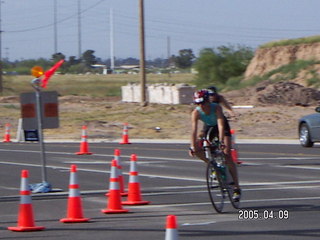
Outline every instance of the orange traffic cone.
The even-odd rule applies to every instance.
[[[138,176],[137,165],[137,156],[134,154],[131,155],[130,164],[130,172],[129,176],[128,193],[128,197],[127,201],[122,202],[123,205],[143,205],[151,203],[148,201],[143,201],[141,197],[140,185]]]
[[[8,123],[6,124],[5,125],[5,133],[3,142],[11,142],[10,133],[10,124]]]
[[[235,130],[233,129],[231,129],[231,155],[233,162],[237,164],[241,164],[242,162],[243,161],[239,161],[238,156],[238,152],[236,147],[235,136]]]
[[[69,193],[67,209],[67,217],[65,218],[60,219],[60,222],[67,223],[74,223],[87,222],[91,219],[83,217],[82,204],[77,176],[77,169],[76,165],[71,165],[70,176],[69,189]]]
[[[125,192],[124,187],[125,189],[124,184],[124,178],[122,172],[122,166],[120,156],[120,149],[115,149],[114,152],[114,160],[116,160],[117,164],[118,171],[118,175],[120,187],[120,192],[121,196],[127,196],[128,194],[129,193]],[[106,193],[106,196],[109,196],[109,193]]]
[[[124,125],[122,137],[122,142],[121,140],[120,144],[132,144],[129,142],[128,131],[128,123],[124,123]]]
[[[128,194],[129,193],[125,192],[124,187],[125,189],[124,182],[124,178],[122,172],[122,166],[120,156],[120,149],[115,149],[114,152],[114,158],[117,162],[118,170],[118,175],[120,187],[120,190],[121,196],[127,196]]]
[[[130,210],[124,209],[122,207],[121,202],[121,198],[119,186],[118,169],[117,162],[116,160],[112,160],[111,167],[110,181],[109,188],[109,198],[108,202],[107,207],[106,209],[100,210],[104,213],[125,213],[129,211]]]
[[[177,223],[176,216],[174,215],[168,215],[167,218],[166,225],[166,229],[165,240],[178,240],[178,236]]]
[[[18,226],[14,227],[8,227],[9,230],[14,231],[37,231],[42,230],[46,227],[40,226],[35,226],[34,220],[33,211],[31,200],[30,190],[28,182],[28,174],[29,176],[28,170],[22,170],[21,175],[20,199],[20,203],[18,221]]]
[[[84,125],[82,128],[82,134],[80,146],[80,151],[75,153],[78,155],[91,155],[92,153],[93,152],[89,152],[89,148],[87,140],[88,137],[86,132],[87,128],[88,127]]]

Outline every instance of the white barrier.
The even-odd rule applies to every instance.
[[[196,89],[195,86],[191,86],[186,84],[179,84],[175,85],[171,84],[155,84],[146,86],[146,95],[147,101],[151,103],[172,104],[189,104],[193,102],[193,95]],[[122,93],[122,102],[141,102],[141,86],[136,84],[129,84],[121,87]]]

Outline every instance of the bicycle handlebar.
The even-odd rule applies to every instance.
[[[225,146],[225,145],[218,140],[210,141],[208,139],[204,138],[203,141],[203,148],[218,148],[219,150],[223,150]]]

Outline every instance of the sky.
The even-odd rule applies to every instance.
[[[255,49],[261,45],[271,41],[320,35],[320,0],[197,0],[144,0],[145,32],[146,59],[165,58],[169,55],[178,55],[180,49],[192,49],[197,57],[201,49],[218,47],[224,45],[238,45],[251,47]],[[111,57],[110,18],[111,8],[113,13],[113,42],[114,56],[118,58],[139,57],[139,0],[56,0],[57,6],[56,15],[54,9],[54,0],[1,0],[1,18],[1,54],[3,59],[15,60],[45,58],[50,59],[55,50],[55,42],[57,47],[57,51],[63,53],[68,59],[71,55],[78,57],[79,45],[82,53],[87,50],[95,50],[94,56],[105,60]],[[80,2],[80,22],[81,30],[79,35],[79,25],[78,2]],[[56,35],[58,41],[54,41]],[[57,30],[55,35],[54,26]],[[55,25],[55,15],[57,20]]]

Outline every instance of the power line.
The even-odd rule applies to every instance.
[[[28,32],[37,30],[52,27],[55,23],[54,21],[53,23],[51,23],[43,25],[36,27],[26,29],[16,30],[11,30],[5,31],[3,32],[10,33],[17,33]],[[107,0],[101,0],[96,3],[83,10],[81,10],[80,14],[82,14],[97,6]],[[79,13],[74,13],[76,14],[71,15],[60,20],[56,22],[57,23],[62,23],[70,19],[72,19],[76,17],[78,17]]]

